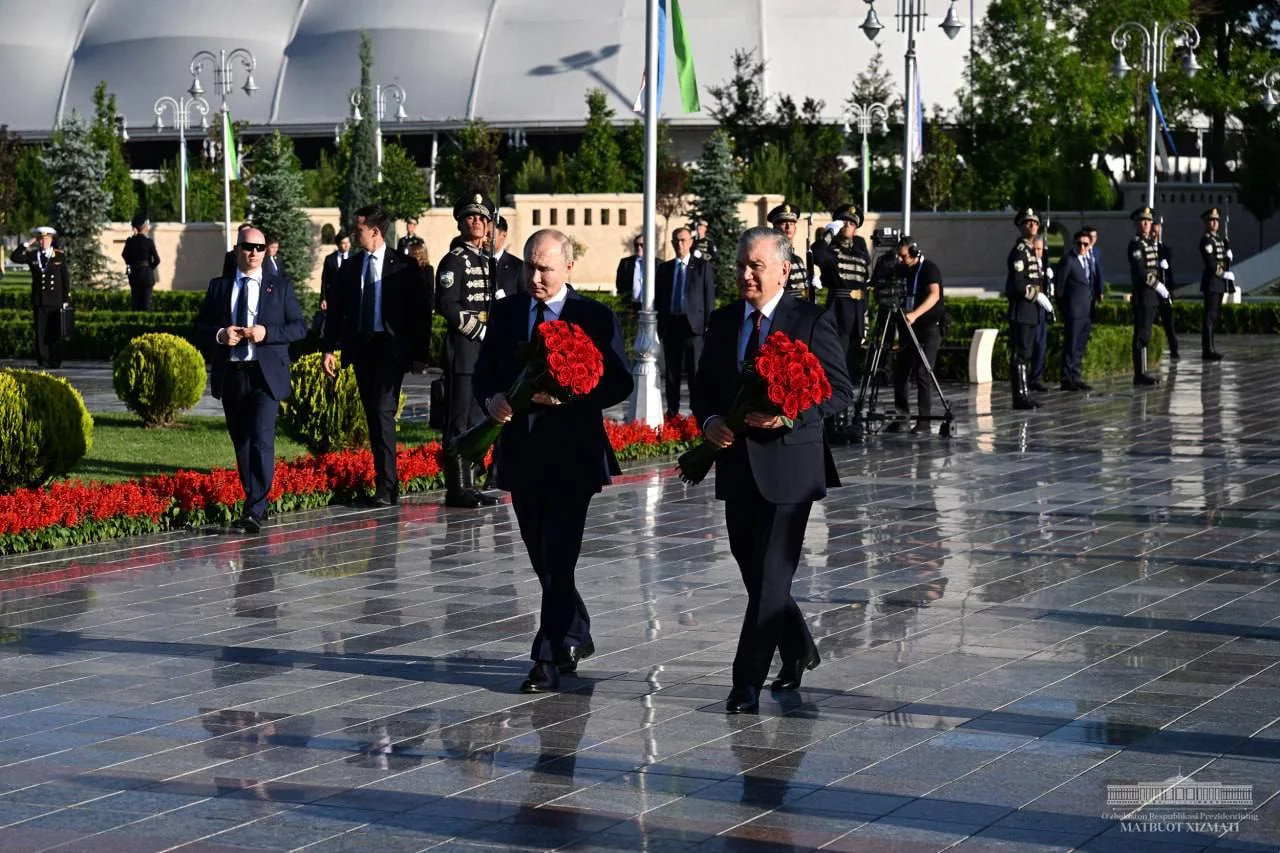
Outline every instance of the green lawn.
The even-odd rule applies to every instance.
[[[208,470],[214,467],[234,467],[235,461],[224,419],[214,416],[185,416],[173,428],[145,429],[135,415],[116,413],[94,414],[93,448],[70,475],[74,478],[114,481],[149,475],[173,473],[178,470]],[[399,425],[398,441],[408,444],[418,444],[438,437],[438,433],[422,422],[406,422]],[[306,452],[306,448],[277,429],[276,452],[278,457],[293,458]]]

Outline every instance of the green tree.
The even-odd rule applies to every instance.
[[[378,201],[393,220],[402,220],[410,217],[417,218],[429,207],[429,194],[426,177],[406,150],[398,144],[389,141],[384,144],[383,157],[383,180],[379,187]]]
[[[315,169],[304,170],[307,202],[309,207],[337,207],[342,193],[344,171],[341,167],[339,155],[330,156],[327,151],[321,149]]]
[[[20,196],[18,181],[18,169],[21,159],[20,137],[8,132],[7,125],[0,125],[0,231],[1,233],[18,203]]]
[[[530,149],[516,171],[510,183],[511,192],[515,194],[538,194],[554,192],[552,183],[551,172],[537,151]]]
[[[1236,173],[1240,203],[1259,220],[1259,227],[1280,209],[1280,171],[1275,166],[1280,160],[1280,124],[1273,113],[1260,104],[1242,111],[1243,143],[1240,153],[1240,163]]]
[[[472,120],[458,130],[454,140],[455,146],[443,159],[441,179],[442,189],[448,201],[455,202],[477,191],[496,197],[501,162],[499,152],[501,133],[491,128],[483,120]]]
[[[790,167],[788,182],[782,191],[791,203],[808,210],[823,209],[830,210],[848,200],[848,181],[840,155],[844,147],[844,134],[837,126],[822,121],[824,102],[807,97],[799,107],[789,96],[780,96],[771,121],[777,143],[787,154]]]
[[[52,221],[53,189],[44,165],[45,145],[25,145],[19,151],[15,174],[18,196],[6,219],[6,228],[16,232],[24,232],[32,228]]]
[[[587,94],[588,117],[583,132],[578,150],[571,160],[571,185],[576,193],[611,193],[625,191],[627,182],[621,159],[617,134],[611,123],[616,111],[607,106],[605,92],[601,89],[592,89]]]
[[[845,103],[846,111],[851,114],[855,108],[867,109],[871,104],[880,103],[886,108],[886,117],[883,122],[872,122],[867,139],[871,163],[870,176],[869,207],[874,210],[898,210],[901,206],[901,169],[903,102],[885,65],[883,54],[877,49],[865,69],[856,76],[850,96]],[[855,122],[851,122],[847,145],[850,150],[859,152],[858,175],[851,182],[851,188],[861,194],[861,158],[862,142],[861,129]]]
[[[303,209],[306,203],[304,181],[300,162],[294,152],[292,141],[277,130],[256,140],[252,150],[252,173],[248,183],[253,211],[253,220],[265,234],[280,241],[280,256],[285,268],[298,283],[306,282],[310,277],[315,258],[315,242],[309,220]]]
[[[95,113],[90,135],[93,145],[105,154],[107,159],[106,188],[112,197],[110,220],[118,222],[128,222],[138,211],[138,201],[122,141],[118,135],[116,125],[117,107],[116,96],[108,92],[106,81],[100,81],[93,93]]]
[[[189,160],[187,195],[188,222],[213,222],[221,220],[223,213],[223,193],[220,166],[215,173],[208,163],[197,160],[193,163]],[[181,191],[180,164],[177,160],[165,162],[162,166],[159,180],[149,188],[147,196],[149,214],[154,221],[178,221],[180,217],[180,195]],[[233,182],[233,189],[239,186],[239,182]],[[244,219],[241,211],[238,221]],[[233,216],[237,215],[233,208]]]
[[[924,130],[923,156],[919,164],[915,166],[913,186],[914,194],[913,205],[921,205],[935,211],[947,208],[953,196],[958,176],[958,150],[956,144],[942,127],[943,117],[941,110],[937,108],[933,117]]]
[[[374,55],[372,40],[367,32],[362,31],[360,37],[359,57],[360,65],[360,103],[365,115],[365,119],[355,124],[351,130],[351,153],[347,159],[342,191],[340,197],[340,217],[346,231],[350,233],[354,226],[356,210],[374,203],[377,196],[377,178],[376,135],[372,113],[376,109],[373,76]]]
[[[733,151],[747,163],[752,161],[772,136],[772,129],[769,125],[767,103],[759,82],[764,72],[764,62],[757,59],[754,50],[736,50],[733,55],[733,73],[730,79],[718,85],[707,87],[714,103],[708,111],[730,138]]]
[[[111,195],[106,186],[107,170],[107,155],[91,142],[89,125],[73,112],[55,133],[52,145],[47,149],[43,163],[53,187],[53,227],[57,229],[66,256],[72,287],[85,287],[108,284],[107,261],[101,250],[99,235],[110,220]]]
[[[744,225],[738,216],[738,205],[743,199],[730,139],[725,130],[719,129],[711,134],[704,145],[697,169],[689,177],[689,190],[694,196],[695,218],[708,220],[708,236],[721,247],[714,263],[718,288],[723,295],[735,292],[736,278],[736,244]]]

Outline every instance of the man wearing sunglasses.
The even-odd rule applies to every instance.
[[[425,371],[428,355],[433,300],[429,288],[423,284],[416,261],[394,251],[384,242],[390,219],[380,206],[357,209],[353,237],[363,251],[340,268],[334,293],[328,295],[328,307],[322,348],[324,372],[336,379],[338,366],[335,352],[340,346],[343,365],[352,365],[366,417],[375,470],[375,491],[370,504],[381,508],[398,503],[395,420],[404,374],[411,369],[417,374]]]
[[[238,267],[232,276],[215,278],[210,283],[197,322],[198,334],[211,369],[211,392],[222,404],[236,456],[238,472],[245,493],[244,516],[232,526],[238,532],[257,533],[266,519],[268,499],[274,476],[274,436],[279,404],[291,394],[289,344],[306,336],[307,324],[289,279],[263,272],[262,265],[266,250],[266,238],[256,227],[242,228],[235,251]]]
[[[1081,371],[1082,361],[1091,330],[1091,307],[1094,300],[1094,273],[1091,255],[1092,242],[1087,231],[1081,230],[1074,235],[1070,249],[1059,264],[1057,275],[1058,306],[1062,315],[1064,330],[1060,388],[1065,391],[1088,391],[1092,388],[1083,381]]]

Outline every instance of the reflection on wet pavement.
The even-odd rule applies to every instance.
[[[813,511],[795,589],[824,659],[799,693],[764,696],[759,718],[722,715],[744,597],[711,487],[685,488],[664,464],[635,470],[593,503],[578,584],[591,607],[597,652],[557,695],[518,695],[539,598],[509,507],[461,512],[422,502],[374,512],[337,508],[278,519],[258,538],[181,534],[12,558],[0,563],[0,849],[416,851],[433,847],[601,850],[1127,850],[1273,850],[1280,835],[1280,726],[1275,697],[1280,684],[1280,393],[1274,368],[1280,344],[1254,338],[1218,367],[1178,362],[1160,388],[1140,393],[1117,383],[1089,396],[1051,393],[1043,411],[1013,414],[1004,392],[954,390],[962,431],[953,441],[887,436],[836,452],[846,485]],[[1248,805],[1211,821],[1137,832],[1108,804],[1109,786],[1165,786],[1192,775],[1196,784],[1251,785]]]

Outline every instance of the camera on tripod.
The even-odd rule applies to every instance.
[[[875,229],[872,234],[873,246],[877,249],[895,249],[902,236],[901,230],[896,228],[886,226]]]

